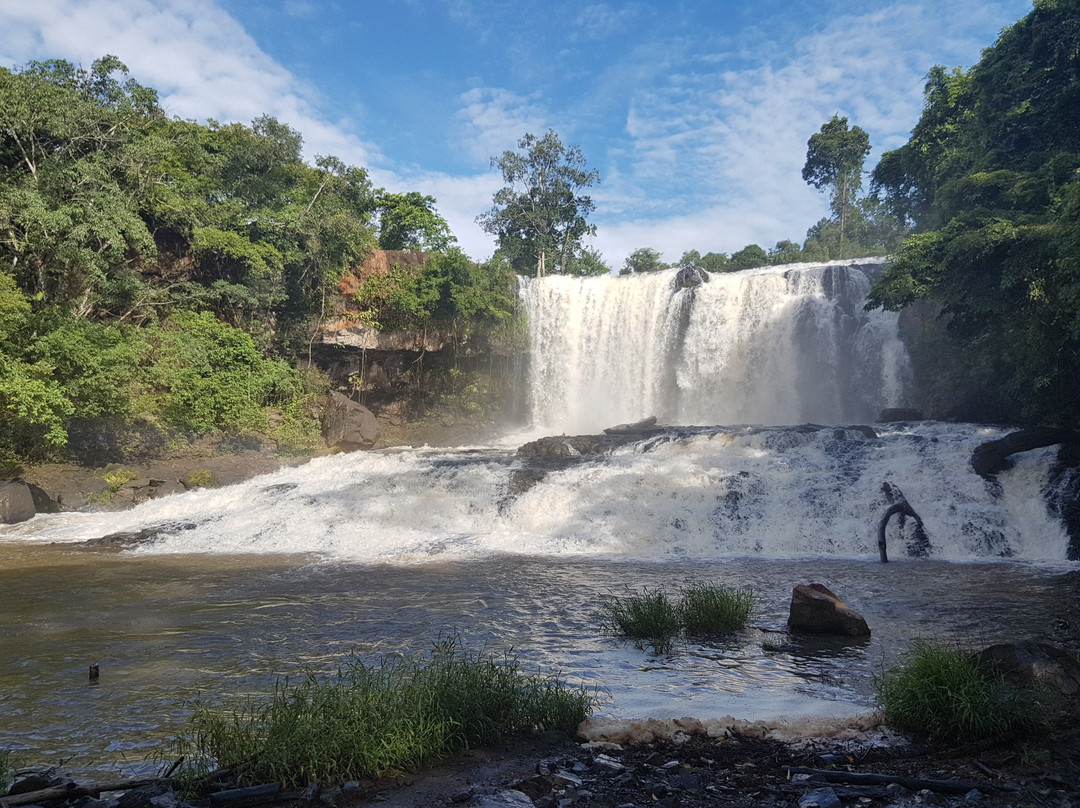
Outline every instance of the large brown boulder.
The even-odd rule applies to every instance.
[[[798,585],[793,589],[788,626],[790,631],[797,633],[828,634],[857,637],[869,636],[871,632],[864,618],[858,613],[850,608],[825,586],[821,584],[813,583],[805,585]]]
[[[23,480],[0,480],[0,524],[13,524],[31,519],[37,514],[30,487]]]
[[[381,432],[381,426],[373,413],[365,407],[338,392],[331,392],[328,398],[323,417],[323,435],[328,445],[337,447],[345,451],[373,448]]]

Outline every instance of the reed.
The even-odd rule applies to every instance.
[[[176,741],[171,752],[185,755],[188,783],[211,766],[234,770],[240,785],[277,782],[286,788],[304,787],[311,782],[338,783],[414,769],[460,748],[545,729],[571,731],[590,714],[595,698],[583,688],[568,687],[557,675],[524,674],[515,655],[468,651],[457,638],[437,642],[426,656],[385,660],[373,665],[351,657],[332,677],[308,673],[299,681],[279,680],[268,697],[248,699],[232,710],[196,704],[188,734]]]
[[[614,596],[600,606],[600,615],[606,630],[612,634],[633,639],[640,645],[648,642],[656,654],[664,654],[670,651],[682,626],[682,618],[679,604],[671,600],[664,591],[644,588],[639,592],[631,592],[622,597]]]
[[[683,627],[691,635],[726,635],[742,629],[746,624],[755,607],[756,597],[750,589],[738,589],[707,583],[691,584],[683,588],[680,606]]]
[[[926,642],[916,642],[902,655],[900,665],[880,675],[875,682],[878,700],[888,722],[894,727],[937,740],[965,742],[1005,736],[1012,732],[1028,728],[1035,722],[1034,703],[1000,677],[981,670],[969,654],[958,649]]]

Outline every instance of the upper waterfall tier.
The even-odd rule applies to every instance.
[[[522,279],[520,295],[530,324],[529,402],[532,425],[552,431],[587,432],[652,415],[672,424],[738,424],[856,423],[871,420],[885,407],[900,406],[909,369],[908,355],[898,336],[896,313],[862,310],[872,280],[883,270],[884,258],[814,264],[798,264],[711,275],[708,284],[677,290],[674,270],[623,277]]]

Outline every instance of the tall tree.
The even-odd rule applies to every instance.
[[[831,120],[823,124],[819,132],[811,136],[808,142],[807,158],[801,174],[805,181],[820,190],[828,189],[831,194],[830,204],[834,214],[840,221],[840,257],[843,257],[844,231],[849,212],[855,201],[855,196],[861,187],[863,165],[870,150],[869,135],[858,126],[849,127],[847,118],[834,115]]]
[[[517,143],[518,151],[507,151],[491,160],[492,166],[500,169],[506,185],[493,196],[494,207],[476,219],[484,231],[497,236],[501,251],[510,257],[516,268],[534,266],[538,278],[550,271],[566,271],[585,236],[595,234],[595,226],[587,223],[586,216],[594,210],[594,202],[583,191],[599,181],[598,171],[587,169],[583,153],[577,145],[565,147],[553,130],[540,138],[528,133]]]
[[[411,250],[444,252],[457,242],[446,221],[435,209],[436,198],[415,191],[399,194],[379,191],[376,202],[379,215],[379,248],[386,250]]]
[[[949,331],[964,353],[964,365],[984,369],[980,394],[985,409],[974,416],[1080,424],[1080,187],[1080,0],[1036,0],[1034,11],[1004,31],[967,75],[938,68],[930,71],[923,114],[908,144],[884,156],[874,179],[885,190],[887,203],[910,212],[918,230],[871,291],[870,303],[894,310],[920,299],[939,304]]]

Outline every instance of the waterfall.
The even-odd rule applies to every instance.
[[[873,420],[883,408],[901,405],[909,369],[907,353],[898,336],[896,313],[862,310],[872,279],[881,272],[885,259],[866,259],[815,264],[799,264],[711,275],[711,281],[694,288],[675,289],[675,270],[624,277],[522,279],[520,293],[530,328],[529,410],[532,426],[553,432],[585,433],[654,415],[669,424],[738,424],[855,423]]]

